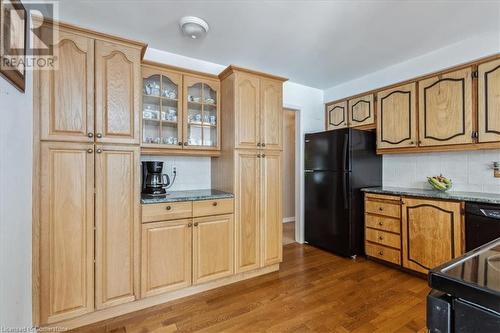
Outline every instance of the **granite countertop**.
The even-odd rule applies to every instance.
[[[202,189],[198,190],[174,191],[167,191],[167,194],[162,196],[155,196],[141,195],[141,204],[150,204],[163,203],[174,202],[187,201],[208,200],[229,198],[233,198],[234,194],[222,191],[211,189]]]
[[[437,190],[427,189],[406,188],[392,187],[374,187],[372,188],[365,188],[361,190],[370,193],[382,194],[403,195],[420,197],[444,199],[452,200],[487,203],[496,204],[500,204],[500,194],[476,192],[468,192],[454,191],[442,192]]]

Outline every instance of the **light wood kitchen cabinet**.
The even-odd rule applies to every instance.
[[[236,259],[236,272],[241,272],[254,269],[260,267],[260,239],[261,235],[260,228],[260,189],[261,183],[260,164],[259,151],[255,150],[238,150],[234,152],[235,156],[235,215],[236,225],[235,223],[236,247],[235,251]]]
[[[456,257],[463,253],[463,217],[462,215],[463,203],[451,201],[428,200],[412,198],[403,198],[402,231],[402,253],[403,257],[402,266],[423,273]]]
[[[193,283],[196,284],[206,282],[234,274],[234,245],[233,214],[222,215],[194,218],[193,221]]]
[[[348,127],[348,114],[347,101],[343,101],[331,105],[327,105],[327,130],[331,130],[340,129]]]
[[[141,55],[142,50],[106,41],[97,40],[95,46],[95,112],[96,136],[97,142],[107,143],[140,144],[140,125],[139,118],[141,83],[140,67]]]
[[[373,94],[370,94],[363,96],[348,100],[349,114],[349,127],[355,127],[367,125],[375,124],[374,98]]]
[[[473,117],[472,98],[472,72],[471,67],[444,74],[442,74],[419,81],[419,146],[435,146],[473,143],[473,128],[472,121]]]
[[[283,120],[283,103],[282,98],[283,82],[270,79],[261,78],[260,87],[260,100],[261,104],[260,109],[261,146],[268,150],[283,150],[283,132],[282,128]]]
[[[404,85],[385,90],[377,93],[377,149],[385,149],[407,147],[416,147],[417,143],[416,99],[416,98],[416,82]]]
[[[135,146],[97,145],[95,152],[95,218],[96,238],[95,243],[96,271],[95,275],[96,303],[96,308],[100,309],[132,301],[139,297],[139,244],[140,226],[139,185],[140,173],[139,168],[140,148]]]
[[[54,52],[58,60],[56,70],[42,70],[36,71],[39,78],[37,83],[35,79],[35,88],[39,98],[38,102],[40,115],[40,139],[58,141],[93,142],[94,128],[94,39],[66,31],[60,31],[57,40],[54,44]],[[45,27],[41,30],[43,35],[52,34],[51,30]]]
[[[76,143],[57,143],[45,142],[41,144],[40,195],[40,317],[41,323],[52,323],[82,315],[94,311],[94,156],[92,144]]]
[[[260,86],[261,82],[259,77],[250,74],[242,73],[237,73],[234,93],[235,105],[235,120],[236,124],[235,133],[236,139],[235,148],[244,148],[255,149],[260,142],[260,131],[261,127],[260,112]]]
[[[500,142],[500,59],[480,64],[478,67],[478,135],[479,142]]]
[[[260,199],[261,209],[261,228],[262,252],[261,265],[264,266],[281,262],[282,260],[282,227],[283,223],[282,212],[282,156],[280,152],[274,151],[266,151],[265,154],[261,154],[261,195]]]
[[[191,285],[192,265],[192,219],[182,219],[173,221],[150,223],[146,223],[142,225],[142,251],[141,288],[141,297],[146,297],[161,294],[165,292],[180,289]]]

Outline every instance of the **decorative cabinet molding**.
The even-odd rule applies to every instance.
[[[140,67],[141,55],[140,50],[109,42],[97,40],[95,51],[96,56],[95,63],[96,107],[95,113],[96,121],[96,142],[107,143],[140,144],[140,139],[139,105],[140,101]]]
[[[235,105],[237,112],[235,112],[235,120],[236,124],[235,133],[236,140],[235,144],[235,148],[246,148],[255,149],[260,141],[260,121],[260,102],[261,95],[260,92],[260,85],[261,83],[259,77],[250,74],[242,73],[236,73],[236,84],[234,96],[235,100]]]
[[[354,127],[366,125],[373,124],[375,123],[374,102],[374,97],[372,93],[368,95],[348,100],[349,112],[349,123],[350,127]]]
[[[380,149],[388,148],[411,147],[415,147],[417,143],[416,104],[416,84],[412,83],[406,85],[400,86],[377,93],[377,147]]]
[[[426,273],[432,268],[451,260],[463,253],[462,240],[462,214],[461,216],[462,203],[449,201],[426,200],[410,198],[403,198],[403,204],[402,221],[403,267],[424,273]]]
[[[496,142],[500,141],[500,59],[498,59],[493,61],[478,65],[478,133],[479,142]]]
[[[432,77],[419,82],[419,114],[420,124],[419,126],[420,146],[429,146],[472,143],[472,88],[471,67],[457,71]]]
[[[139,169],[140,153],[140,148],[135,146],[98,145],[96,149],[95,160],[95,179],[96,189],[95,193],[96,265],[95,281],[96,295],[96,308],[100,309],[132,301],[139,297],[139,249],[140,219],[139,212],[140,190],[139,185],[140,173]]]
[[[261,122],[260,127],[261,137],[260,141],[263,147],[268,150],[283,150],[283,131],[282,127],[283,121],[283,111],[282,90],[283,82],[269,79],[261,78],[260,87],[260,120]]]
[[[327,130],[332,130],[344,128],[348,127],[348,116],[347,101],[343,101],[338,103],[332,104],[327,106]]]

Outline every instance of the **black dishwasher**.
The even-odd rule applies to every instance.
[[[466,252],[470,251],[480,246],[500,237],[500,205],[485,204],[468,202],[466,205],[465,228]]]

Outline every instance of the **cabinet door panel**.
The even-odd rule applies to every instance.
[[[451,260],[455,257],[461,255],[463,251],[462,242],[462,226],[461,203],[457,202],[413,199],[405,198],[403,206],[403,228],[402,232],[403,246],[403,266],[410,269],[425,273],[430,269]]]
[[[237,73],[235,93],[235,106],[237,111],[235,114],[236,127],[235,132],[236,139],[235,148],[256,148],[258,143],[260,142],[260,80],[258,77],[241,73]]]
[[[283,148],[283,136],[282,132],[283,122],[282,91],[282,83],[283,82],[265,79],[261,79],[261,97],[260,95],[261,103],[260,111],[261,121],[261,138],[262,148],[280,150]]]
[[[282,226],[283,222],[282,213],[282,159],[281,152],[267,152],[262,158],[262,179],[261,212],[261,235],[262,243],[261,248],[262,254],[261,265],[264,266],[282,262]]]
[[[235,251],[236,259],[236,272],[241,272],[258,268],[260,265],[260,202],[260,159],[257,158],[257,151],[235,151],[235,172],[235,209],[236,247]]]
[[[416,115],[416,84],[412,83],[383,91],[377,94],[377,108],[378,112],[377,123],[377,147],[383,149],[389,148],[412,147],[416,146],[417,141],[416,130],[417,132]]]
[[[151,296],[186,287],[191,285],[192,232],[192,219],[184,219],[172,221],[144,224],[142,227],[142,263],[141,286],[141,297]]]
[[[343,101],[338,103],[327,106],[327,130],[333,130],[348,127],[347,106],[347,101]]]
[[[194,224],[193,235],[193,283],[201,283],[227,276],[233,274],[233,261],[234,246],[233,237],[234,233],[233,226],[233,214],[197,218],[193,219]]]
[[[105,146],[99,146],[96,150],[96,250],[96,308],[100,309],[107,307],[132,301],[136,299],[138,288],[138,253],[139,235],[140,231],[139,208],[139,147]]]
[[[374,99],[372,94],[364,96],[358,98],[352,99],[348,101],[349,109],[349,126],[354,127],[373,124],[375,123],[374,104]]]
[[[40,224],[41,230],[40,251],[41,307],[41,323],[51,323],[79,316],[94,311],[94,305],[94,204],[93,190],[94,174],[94,157],[91,144],[65,143],[41,143],[41,213]]]
[[[98,142],[113,143],[139,144],[139,109],[141,77],[140,72],[140,50],[131,48],[125,46],[97,40],[95,53],[96,57],[95,71],[96,97],[96,134]]]
[[[454,144],[463,144],[472,143],[472,99],[471,68],[460,70],[419,81],[419,134],[421,146],[434,146]]]
[[[479,65],[478,70],[479,74],[478,87],[478,108],[479,130],[479,142],[495,142],[500,141],[500,59]]]
[[[94,40],[60,30],[58,39],[54,46],[54,53],[57,57],[56,70],[41,70],[36,72],[39,82],[35,82],[38,90],[39,99],[41,140],[85,142],[92,142],[93,138],[89,138],[88,134],[94,135]],[[46,28],[42,28],[42,34],[48,33]]]

